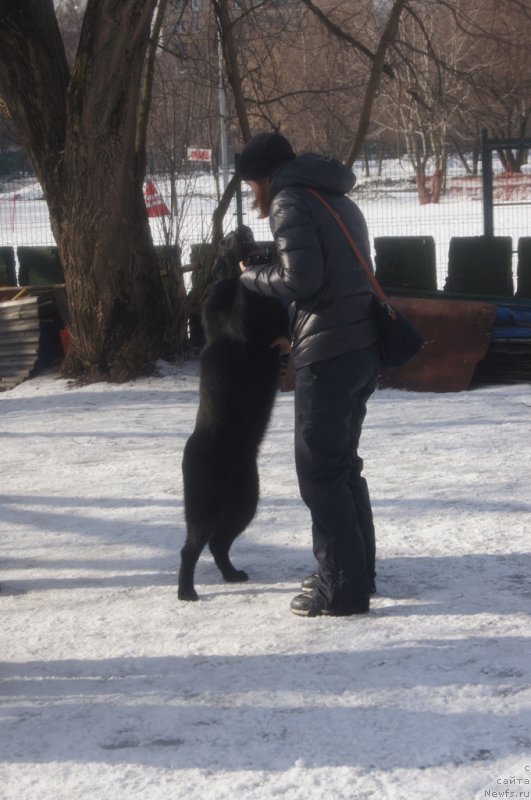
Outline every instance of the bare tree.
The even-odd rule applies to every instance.
[[[516,24],[523,31],[525,10],[519,0],[487,0],[480,4],[475,0],[396,0],[378,5],[368,0],[354,4],[349,0],[299,0],[285,4],[264,0],[203,0],[188,7],[197,20],[205,6],[212,8],[223,49],[226,84],[229,96],[229,127],[235,151],[254,132],[265,129],[282,130],[293,142],[296,150],[315,149],[351,163],[362,154],[368,135],[401,151],[405,142],[415,168],[421,202],[438,202],[443,185],[448,147],[477,141],[486,119],[511,122],[505,129],[523,130],[528,113],[525,100],[525,33],[518,42],[513,31]],[[203,79],[215,87],[218,77],[214,67],[215,38],[206,41],[197,29],[193,92],[197,99]],[[233,181],[214,217],[215,238],[220,235],[224,213],[235,185]],[[208,113],[210,130],[219,131],[214,106]],[[500,53],[510,41],[513,45],[504,63]],[[206,54],[212,70],[207,74],[202,63]],[[466,153],[461,151],[461,157],[471,171],[476,167],[468,165]]]
[[[52,0],[0,0],[0,91],[40,182],[49,208],[52,229],[64,268],[70,313],[71,345],[63,368],[66,375],[81,375],[87,379],[122,380],[136,374],[165,352],[165,305],[143,197],[143,153],[137,150],[136,136],[141,80],[156,0],[91,0],[87,1],[76,57],[70,70]]]
[[[487,127],[491,134],[504,139],[523,138],[529,135],[531,111],[531,78],[529,68],[531,57],[531,41],[529,37],[530,8],[513,0],[488,0],[483,5],[481,14],[474,27],[470,22],[470,14],[466,18],[469,40],[475,42],[477,57],[474,73],[473,89],[474,97],[469,109],[477,128]],[[498,154],[505,171],[510,174],[520,172],[526,157],[526,151],[522,149],[514,153],[510,148],[500,148]]]
[[[338,157],[346,153],[346,163],[351,165],[360,152],[371,121],[372,110],[382,77],[393,78],[394,70],[386,58],[397,34],[399,20],[408,0],[394,0],[386,14],[375,14],[371,3],[359,3],[354,9],[351,2],[332,3],[328,0],[301,0],[296,4],[238,4],[241,10],[240,16],[233,19],[229,29],[232,39],[239,33],[240,86],[239,97],[247,99],[246,112],[250,120],[264,119],[275,129],[285,131],[295,143],[307,148],[312,141],[318,149]]]
[[[438,0],[430,4],[427,14],[426,4],[409,0],[393,50],[398,91],[385,91],[385,103],[378,107],[378,119],[404,139],[416,173],[420,202],[438,202],[444,177],[446,152],[449,145],[456,149],[468,172],[476,171],[480,132],[486,126],[492,133],[507,138],[525,136],[531,107],[531,86],[528,67],[531,47],[527,33],[530,13],[514,0],[486,0],[480,4],[473,0]],[[524,151],[515,153],[508,149],[499,152],[504,168],[510,172],[520,169]],[[470,167],[461,147],[461,142],[472,143],[473,163]]]

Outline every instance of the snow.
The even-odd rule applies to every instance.
[[[234,546],[234,561],[252,575],[249,584],[225,585],[207,552],[200,560],[196,576],[200,602],[183,604],[176,597],[176,574],[184,533],[180,462],[183,445],[193,426],[197,403],[198,365],[193,361],[160,366],[160,375],[119,386],[101,383],[76,388],[52,374],[41,375],[0,396],[2,463],[0,538],[0,797],[4,800],[270,800],[376,800],[469,798],[529,795],[531,775],[531,622],[530,385],[493,387],[457,394],[419,394],[380,389],[371,400],[361,445],[378,529],[378,592],[366,617],[301,619],[288,610],[301,578],[313,570],[308,515],[298,496],[292,453],[293,394],[280,394],[260,457],[261,501],[257,517]]]

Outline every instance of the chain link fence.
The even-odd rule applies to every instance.
[[[381,237],[432,237],[435,245],[435,268],[437,288],[442,289],[446,281],[450,243],[453,237],[481,236],[484,232],[484,215],[481,161],[475,175],[458,155],[448,155],[444,177],[428,167],[422,179],[423,204],[419,199],[419,178],[407,156],[380,155],[375,159],[365,158],[353,166],[358,179],[352,197],[366,216],[372,244]],[[161,214],[149,218],[155,245],[176,244],[180,247],[182,265],[190,264],[193,246],[210,241],[212,226],[212,215],[218,203],[220,189],[209,171],[191,168],[186,175],[150,174],[145,184],[146,202],[160,206]],[[22,157],[0,160],[0,247],[17,247],[54,245],[47,208],[40,185]],[[510,237],[515,255],[521,238],[531,236],[531,170],[525,165],[521,173],[505,174],[501,167],[493,174],[493,201],[495,205],[495,236]],[[241,215],[234,200],[225,218],[225,230],[231,230],[241,221],[251,227],[258,241],[270,240],[268,221],[258,220],[251,208],[251,193],[243,186]],[[428,202],[440,191],[438,202]],[[516,279],[516,254],[512,268]]]

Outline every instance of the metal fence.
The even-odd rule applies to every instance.
[[[381,236],[431,236],[435,239],[437,284],[443,288],[447,273],[449,245],[452,237],[479,236],[485,232],[484,196],[480,161],[477,174],[470,174],[459,157],[450,154],[439,202],[420,205],[415,172],[407,156],[364,159],[353,166],[358,179],[352,195],[367,219],[371,241]],[[149,218],[155,244],[179,244],[184,264],[189,263],[192,246],[210,240],[212,214],[217,204],[219,191],[209,172],[192,170],[186,176],[151,175],[152,187],[170,213]],[[28,168],[7,170],[0,178],[0,246],[54,245],[48,213],[40,185]],[[493,234],[511,237],[513,250],[516,254],[519,238],[531,236],[531,170],[525,165],[521,173],[507,175],[495,164],[492,171],[492,206],[495,210]],[[252,228],[258,241],[271,239],[267,221],[259,221],[252,210],[250,193],[244,188],[242,194],[241,220]],[[225,230],[233,229],[240,218],[235,200],[225,218]]]

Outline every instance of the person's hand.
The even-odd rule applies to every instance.
[[[291,350],[291,343],[286,337],[282,336],[277,338],[271,343],[270,348],[278,347],[281,355],[288,354]]]
[[[247,268],[245,263],[244,261],[240,261],[239,264],[240,272],[244,272],[246,269]]]

